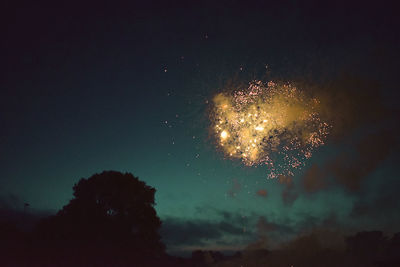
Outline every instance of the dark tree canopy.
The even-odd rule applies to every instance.
[[[161,221],[158,217],[154,208],[154,197],[156,190],[129,173],[122,173],[114,171],[105,171],[99,174],[95,174],[87,179],[82,178],[73,188],[74,194],[74,198],[54,216],[42,222],[39,227],[39,231],[42,236],[47,239],[51,239],[101,243],[127,246],[158,253],[162,252],[164,247],[160,241],[158,230],[161,225]]]

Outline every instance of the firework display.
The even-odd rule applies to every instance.
[[[306,159],[310,158],[315,149],[323,144],[329,132],[330,125],[322,120],[318,111],[320,103],[317,99],[307,95],[291,84],[279,84],[272,82],[265,83],[257,80],[249,83],[248,88],[227,93],[218,93],[213,100],[214,105],[211,114],[212,130],[218,145],[227,157],[234,159],[240,159],[246,166],[253,166],[263,164],[268,166],[270,170],[269,178],[274,178],[280,175],[293,175],[294,169],[302,167]]]

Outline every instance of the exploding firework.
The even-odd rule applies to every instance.
[[[330,125],[322,120],[318,112],[320,102],[315,98],[308,96],[294,86],[287,84],[277,84],[273,82],[264,83],[260,81],[252,81],[247,89],[239,90],[229,93],[220,93],[213,98],[214,106],[211,117],[212,123],[212,129],[218,145],[227,157],[234,159],[240,159],[245,165],[250,166],[263,164],[268,165],[271,171],[269,177],[274,178],[280,175],[293,175],[294,169],[302,167],[306,159],[310,158],[314,150],[323,144],[329,132]]]

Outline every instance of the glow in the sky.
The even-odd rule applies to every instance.
[[[323,121],[318,113],[320,102],[315,98],[308,96],[294,86],[287,84],[277,84],[273,82],[264,83],[260,81],[252,81],[246,90],[239,90],[229,93],[219,93],[213,98],[214,106],[211,116],[212,128],[218,145],[227,157],[240,160],[246,165],[251,166],[263,164],[268,165],[271,171],[269,177],[274,178],[280,175],[293,175],[293,170],[304,165],[304,161],[311,156],[315,148],[323,145],[330,128],[329,124]]]

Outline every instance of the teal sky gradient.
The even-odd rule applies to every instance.
[[[209,133],[208,113],[212,96],[223,89],[226,82],[234,79],[247,83],[251,78],[263,76],[267,64],[270,78],[287,81],[303,79],[316,84],[334,80],[344,73],[382,84],[375,93],[384,96],[386,107],[396,106],[398,91],[395,75],[398,41],[392,33],[392,23],[389,19],[370,26],[370,12],[353,14],[339,9],[323,10],[325,17],[310,18],[311,8],[294,2],[285,7],[275,6],[260,8],[235,4],[227,6],[220,4],[211,9],[204,5],[157,9],[151,6],[128,9],[120,14],[113,9],[98,7],[105,15],[100,19],[95,11],[80,12],[74,20],[55,7],[48,12],[42,7],[27,8],[18,13],[20,17],[35,19],[37,13],[43,16],[30,26],[19,17],[13,18],[2,49],[8,52],[4,60],[7,70],[1,77],[0,110],[0,196],[16,195],[23,202],[28,202],[32,213],[41,210],[57,211],[72,198],[72,187],[78,180],[106,170],[130,172],[156,189],[156,209],[166,228],[165,239],[170,248],[184,249],[198,246],[221,247],[244,246],[260,237],[260,218],[267,220],[261,228],[268,229],[272,245],[312,228],[328,225],[344,231],[374,228],[395,231],[400,217],[393,214],[399,205],[387,205],[382,196],[394,197],[393,188],[398,188],[398,151],[388,149],[372,170],[363,176],[360,189],[354,192],[334,180],[326,187],[313,193],[306,192],[303,185],[304,173],[314,164],[324,165],[345,149],[354,149],[358,134],[350,130],[341,140],[330,140],[327,146],[318,149],[303,169],[295,172],[293,193],[297,196],[292,203],[285,203],[282,196],[286,186],[268,178],[269,169],[263,166],[249,168],[225,158],[215,147]],[[205,226],[204,238],[193,234],[192,242],[175,241],[167,232],[174,227],[198,227]],[[373,124],[369,122],[359,126],[372,129],[388,128],[392,134],[397,126],[391,117]],[[392,214],[390,222],[376,215]],[[266,197],[258,195],[257,190],[266,190]],[[398,136],[390,147],[398,147]],[[356,88],[358,92],[362,98],[363,88]]]

